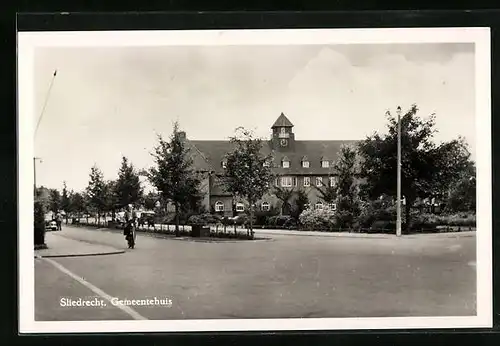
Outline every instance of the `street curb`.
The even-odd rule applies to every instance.
[[[242,243],[257,242],[268,241],[272,241],[276,240],[272,238],[250,239],[235,239],[217,238],[213,240],[205,239],[205,240],[197,238],[191,237],[180,237],[178,238],[172,235],[143,231],[137,231],[137,234],[147,237],[159,239],[171,240],[186,241],[208,243]],[[113,233],[119,233],[123,232],[122,230],[103,227],[104,228],[89,228],[74,226],[69,226],[75,228],[73,229],[84,228],[90,231],[101,231]],[[270,235],[269,233],[265,235]]]
[[[264,242],[274,241],[276,240],[272,238],[250,239],[246,239],[236,240],[232,239],[228,240],[216,240],[204,239],[188,238],[184,238],[181,237],[177,238],[172,238],[172,240],[181,241],[191,242],[208,243],[236,243],[243,244],[251,242]]]
[[[35,255],[34,257],[39,259],[46,258],[50,258],[71,257],[81,257],[98,256],[111,255],[125,253],[125,250],[115,250],[117,251],[101,252],[97,253],[77,254],[70,254],[50,255]]]
[[[476,237],[477,231],[470,231],[442,233],[433,233],[413,234],[403,235],[399,237],[394,234],[371,234],[347,235],[351,233],[341,234],[334,234],[327,232],[317,232],[317,234],[310,234],[290,233],[288,234],[284,232],[278,233],[262,231],[257,230],[255,233],[272,237],[275,236],[288,236],[311,237],[319,237],[353,239],[420,239],[425,237],[441,239],[452,238],[459,238]],[[212,241],[188,240],[181,239],[159,233],[147,232],[141,231],[137,233],[146,236],[163,239],[167,239],[202,242],[224,242],[239,243],[265,241],[275,240],[274,238],[247,240],[216,240]],[[110,232],[119,232],[122,230],[117,230],[104,227],[105,228],[94,228],[98,231],[100,230]],[[81,228],[77,226],[69,226],[75,228]]]
[[[344,235],[331,234],[325,232],[324,234],[320,233],[316,234],[303,234],[295,233],[291,234],[281,233],[274,233],[262,231],[257,233],[268,235],[271,236],[275,235],[286,236],[315,237],[339,238],[350,239],[420,239],[425,237],[442,239],[449,238],[458,238],[475,237],[477,233],[471,234],[466,234],[452,233],[454,234],[439,233],[419,234],[403,235],[399,237],[395,235],[358,235],[354,236]]]

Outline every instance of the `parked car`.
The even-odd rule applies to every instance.
[[[57,224],[55,220],[49,220],[51,221],[46,221],[45,225],[45,229],[47,230],[56,231],[57,229]]]

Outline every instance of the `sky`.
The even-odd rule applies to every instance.
[[[52,47],[37,48],[35,55],[35,89],[34,122],[41,118],[35,137],[35,155],[43,160],[37,164],[37,185],[61,189],[64,180],[70,189],[83,190],[88,184],[90,168],[95,164],[102,170],[106,179],[116,179],[123,154],[138,168],[146,168],[152,164],[150,152],[157,142],[157,134],[168,137],[176,120],[190,139],[202,140],[206,139],[223,140],[233,135],[236,127],[241,126],[254,130],[257,135],[268,138],[271,126],[282,111],[292,121],[297,140],[362,139],[376,131],[384,132],[386,128],[385,112],[401,106],[403,111],[415,103],[419,106],[421,117],[436,113],[436,143],[464,136],[475,159],[475,62],[473,44],[418,44],[238,46],[174,46],[152,47]],[[53,72],[56,68],[57,74],[50,89]]]

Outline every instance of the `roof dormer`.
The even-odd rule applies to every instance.
[[[288,157],[284,156],[281,161],[281,166],[284,168],[290,168],[290,159],[289,161]]]
[[[303,156],[301,160],[301,166],[304,168],[309,168],[310,166],[309,160],[307,156]]]
[[[321,160],[321,167],[324,168],[330,168],[330,162],[327,157],[322,157]]]

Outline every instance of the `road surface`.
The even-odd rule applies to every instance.
[[[356,238],[302,236],[274,234],[269,240],[205,242],[157,238],[138,233],[136,249],[128,250],[123,236],[120,232],[63,226],[63,231],[57,235],[89,243],[101,244],[127,250],[121,254],[99,256],[35,259],[35,320],[44,321],[150,319],[280,318],[303,317],[375,317],[475,315],[476,303],[475,237],[466,237]],[[122,300],[170,299],[171,306],[154,305],[120,308],[110,304],[112,296]],[[95,307],[65,307],[60,305],[61,299],[103,300],[107,306]]]

